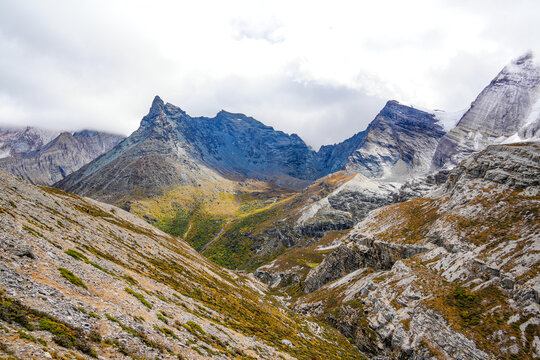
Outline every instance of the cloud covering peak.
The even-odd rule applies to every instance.
[[[326,2],[318,1],[250,1],[150,2],[128,0],[81,2],[58,0],[45,3],[36,1],[0,1],[0,123],[25,124],[64,129],[94,128],[127,134],[135,129],[148,107],[148,100],[157,93],[192,114],[210,116],[222,108],[246,114],[283,131],[299,134],[316,148],[322,144],[337,142],[366,127],[388,99],[395,99],[421,107],[454,110],[465,108],[497,72],[512,59],[529,49],[539,53],[540,30],[535,14],[540,13],[540,4],[535,1],[477,1],[473,3],[449,1],[385,1],[368,3],[349,1]]]

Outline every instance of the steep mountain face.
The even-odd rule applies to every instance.
[[[285,134],[241,114],[233,114],[222,111],[214,118],[192,118],[179,108],[170,104],[164,104],[160,98],[156,96],[148,115],[143,118],[140,128],[127,139],[104,156],[98,159],[58,184],[60,188],[112,202],[117,201],[137,191],[148,197],[159,195],[167,187],[180,184],[189,184],[196,185],[202,182],[220,182],[225,178],[242,180],[248,177],[273,181],[284,186],[298,187],[307,184],[306,180],[316,172],[316,163],[314,154],[298,136]]]
[[[87,130],[73,133],[64,132],[46,144],[42,146],[40,142],[44,137],[33,137],[29,135],[29,131],[25,131],[24,139],[32,139],[31,147],[36,147],[36,150],[21,154],[22,145],[16,146],[17,155],[0,159],[0,168],[35,184],[50,185],[65,178],[65,177],[100,155],[108,151],[122,140],[123,136]],[[30,141],[22,142],[30,147]]]
[[[306,186],[310,181],[346,168],[352,171],[360,171],[371,177],[418,174],[424,171],[438,139],[444,132],[433,115],[390,101],[370,126],[366,132],[361,132],[339,144],[324,146],[318,152],[314,152],[296,135],[287,135],[242,114],[234,114],[222,111],[213,118],[191,117],[174,105],[164,103],[156,96],[148,115],[143,118],[140,128],[125,141],[110,152],[56,185],[62,189],[116,203],[136,193],[144,197],[158,196],[168,187],[187,184],[196,185],[202,182],[221,182],[225,179],[239,180],[251,178],[269,181],[283,187],[298,188]],[[149,172],[154,176],[145,176]]]
[[[4,127],[0,129],[0,158],[10,157],[19,157],[24,154],[39,150],[46,144],[55,138],[59,133],[58,131],[43,129],[32,127],[16,128],[18,127]]]
[[[165,234],[135,216],[113,206],[51,188],[33,186],[0,170],[0,302],[0,357],[14,359],[236,359],[330,359],[338,352],[342,359],[363,359],[362,354],[337,332],[310,319],[297,317],[266,293],[265,287],[250,276],[225,270],[203,258],[183,241]]]
[[[508,358],[535,358],[540,356],[540,329],[539,278],[540,221],[538,217],[540,194],[540,145],[536,143],[491,146],[468,158],[448,174],[446,182],[437,190],[426,196],[374,210],[348,234],[338,241],[322,262],[308,273],[303,289],[307,294],[295,303],[296,310],[323,318],[353,340],[361,350],[380,356],[384,354],[415,359],[444,358],[473,359]]]
[[[406,106],[402,105],[395,101],[389,101],[377,116],[370,124],[366,130],[359,145],[345,163],[345,167],[348,171],[359,172],[371,178],[383,178],[401,181],[411,176],[425,174],[430,168],[431,160],[440,139],[445,133],[438,119],[432,114]]]
[[[366,131],[361,131],[350,138],[338,144],[321,146],[317,154],[321,168],[321,171],[318,177],[320,177],[340,171],[344,169],[350,155],[362,145],[362,142],[366,134]]]
[[[540,126],[540,66],[535,64],[533,55],[529,53],[517,59],[503,69],[479,95],[454,129],[450,130],[441,140],[433,157],[433,168],[451,168],[473,152],[484,149],[487,145],[507,141],[516,142],[540,137],[538,130]]]

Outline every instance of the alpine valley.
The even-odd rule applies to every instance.
[[[463,112],[421,110],[390,99],[366,129],[339,143],[313,150],[299,136],[278,131],[246,115],[221,111],[214,117],[195,117],[156,96],[137,130],[126,138],[97,131],[61,132],[32,128],[0,128],[0,358],[10,359],[364,359],[540,359],[540,68],[530,52],[506,65]]]

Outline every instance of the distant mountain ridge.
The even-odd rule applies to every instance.
[[[17,157],[30,152],[38,150],[59,135],[60,131],[39,128],[30,126],[24,127],[2,126],[0,129],[0,158],[4,158],[10,156]]]
[[[445,133],[433,115],[392,101],[388,102],[371,127],[339,144],[324,146],[316,153],[296,134],[288,135],[245,115],[221,111],[213,118],[189,116],[180,108],[168,103],[156,96],[148,113],[142,120],[139,129],[111,151],[55,185],[66,190],[98,198],[105,201],[116,201],[135,190],[149,196],[155,195],[161,189],[177,184],[194,184],[208,180],[254,178],[275,183],[281,186],[296,188],[303,187],[312,181],[326,175],[358,164],[358,155],[351,157],[356,152],[375,143],[377,134],[385,132],[389,134],[385,144],[393,148],[391,156],[381,155],[372,165],[379,167],[392,165],[401,160],[405,167],[414,168],[417,164],[413,154],[426,148],[421,144],[427,141],[433,149],[437,139]],[[410,127],[417,132],[419,143],[411,135],[406,142],[398,133],[405,131]],[[383,171],[373,171],[370,175],[383,176]],[[143,175],[151,172],[152,176]]]
[[[75,133],[63,132],[49,142],[43,144],[53,132],[39,129],[25,128],[22,138],[18,143],[13,143],[12,152],[16,155],[0,159],[0,168],[35,184],[50,185],[62,179],[103,153],[109,150],[125,137],[91,130],[83,130]],[[29,150],[23,153],[21,149]]]

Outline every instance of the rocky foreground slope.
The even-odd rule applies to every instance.
[[[251,277],[225,270],[206,260],[184,242],[165,234],[138,218],[118,208],[47,187],[35,187],[0,170],[0,357],[12,359],[153,359],[347,359],[363,358],[359,351],[333,329],[304,317],[294,315],[265,293],[264,286]]]
[[[51,185],[63,179],[67,176],[102,154],[110,150],[124,138],[123,136],[96,131],[85,130],[74,133],[63,132],[45,145],[34,139],[32,145],[35,150],[0,159],[0,168],[35,184],[46,185]],[[14,149],[21,149],[21,139],[18,144]]]
[[[491,146],[467,159],[451,172],[443,186],[426,196],[374,210],[348,234],[336,242],[335,249],[328,253],[322,262],[308,273],[303,288],[305,294],[293,306],[300,312],[317,316],[331,324],[356,343],[363,351],[381,356],[418,359],[489,359],[493,358],[514,359],[536,358],[540,356],[540,215],[540,143]]]

